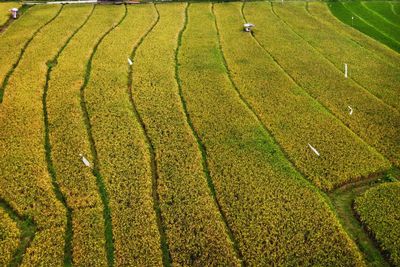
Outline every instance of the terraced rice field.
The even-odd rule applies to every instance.
[[[356,2],[338,2],[330,3],[329,6],[332,12],[336,16],[342,21],[390,47],[400,53],[400,16],[399,7],[400,3],[397,1],[358,1]]]
[[[208,266],[287,265],[354,266],[398,264],[397,218],[383,213],[398,214],[399,208],[389,196],[382,200],[381,188],[397,188],[399,183],[385,183],[399,179],[400,155],[400,57],[394,50],[339,21],[325,3],[307,3],[234,2],[230,3],[182,3],[126,5],[39,5],[29,8],[0,34],[0,218],[0,265],[19,266]],[[384,21],[396,25],[396,5],[379,5],[373,2],[361,4],[384,16],[389,9],[394,12]],[[365,193],[351,196],[347,187],[374,180]],[[253,33],[245,33],[242,28],[245,21],[256,24]],[[375,218],[386,218],[392,225],[380,225]],[[344,78],[344,63],[349,67],[348,77]]]

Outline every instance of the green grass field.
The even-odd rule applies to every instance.
[[[386,266],[398,263],[397,231],[386,233],[397,226],[375,223],[377,217],[396,223],[392,216],[374,213],[376,209],[397,214],[398,207],[374,193],[382,187],[395,185],[400,176],[400,55],[386,45],[343,23],[334,16],[343,11],[376,16],[381,20],[379,33],[396,41],[396,4],[371,2],[353,6],[336,3],[310,3],[232,2],[228,3],[152,3],[137,5],[39,5],[28,8],[20,18],[8,25],[0,36],[0,265],[17,266],[266,266],[274,265],[366,266]],[[245,21],[256,25],[252,33],[242,31]],[[348,64],[348,78],[344,74],[344,64]]]
[[[400,17],[398,11],[399,3],[393,2],[355,1],[357,2],[333,2],[328,4],[333,14],[339,19],[350,26],[355,28],[399,52],[400,52]]]

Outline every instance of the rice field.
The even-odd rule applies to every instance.
[[[383,226],[375,221],[378,217],[396,223],[396,218],[374,212],[387,210],[397,215],[398,205],[392,205],[391,198],[380,200],[379,188],[398,186],[382,178],[392,172],[392,181],[399,180],[400,154],[400,56],[395,50],[340,21],[330,5],[320,2],[278,2],[185,3],[181,2],[131,5],[37,5],[26,9],[21,17],[6,27],[0,35],[0,266],[262,266],[279,265],[360,266],[371,265],[371,260],[347,223],[345,216],[354,217],[352,210],[344,215],[337,207],[332,192],[372,179],[384,184],[371,188],[355,199],[356,228],[370,236],[372,245],[382,256],[381,263],[398,265],[397,232],[386,233],[397,226]],[[361,3],[361,6],[383,16],[391,10],[384,22],[393,26],[397,24],[396,4]],[[242,31],[245,21],[256,24],[252,32]]]

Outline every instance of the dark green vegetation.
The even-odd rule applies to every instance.
[[[385,2],[367,2],[352,1],[350,2],[330,2],[328,5],[333,14],[339,19],[350,26],[355,28],[390,47],[400,53],[400,18],[396,10],[398,10],[399,3]]]
[[[2,129],[0,140],[0,265],[99,266],[240,266],[257,265],[386,266],[397,261],[396,235],[398,207],[372,190],[398,179],[400,159],[400,57],[395,51],[336,19],[324,2],[182,3],[130,5],[64,5],[34,6],[0,35],[0,51],[10,56],[0,58],[4,100],[0,105],[0,122]],[[371,2],[360,6],[380,18],[387,14],[386,25],[396,25],[396,4],[379,6]],[[247,21],[257,24],[252,34],[244,32],[242,26]],[[343,76],[343,63],[349,63],[349,78]],[[389,210],[389,216],[373,212]],[[391,223],[390,227],[378,223],[385,220]],[[83,162],[83,156],[90,163],[88,168]]]

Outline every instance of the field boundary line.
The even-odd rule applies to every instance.
[[[343,227],[338,219],[339,217],[327,193],[320,189],[308,179],[307,179],[305,174],[295,166],[294,162],[290,158],[287,153],[282,147],[276,139],[274,135],[268,129],[259,116],[252,107],[242,95],[239,90],[234,81],[223,51],[220,39],[219,28],[217,24],[217,20],[214,11],[214,2],[212,6],[212,11],[215,21],[217,31],[219,48],[223,61],[224,66],[230,82],[232,86],[242,103],[249,111],[257,122],[263,129],[265,135],[270,137],[272,141],[276,148],[280,150],[285,159],[293,170],[295,172],[299,174],[300,180],[302,182],[308,186],[308,189],[315,193],[321,198],[321,202],[325,204],[330,211],[335,215],[335,218],[342,229],[344,231],[347,233]]]
[[[400,14],[399,14],[395,11],[395,7],[393,2],[388,3],[391,5],[391,10],[394,15],[399,16],[400,16]]]
[[[44,130],[45,128],[44,140],[44,144],[47,167],[49,173],[52,181],[53,190],[58,201],[60,201],[66,210],[66,214],[67,220],[65,236],[64,257],[64,265],[71,266],[73,265],[72,250],[73,231],[72,226],[72,208],[68,206],[65,195],[62,192],[58,183],[56,171],[55,171],[51,154],[51,148],[49,123],[47,107],[47,98],[52,69],[57,65],[57,61],[59,57],[75,35],[76,35],[87,22],[90,18],[94,12],[95,6],[93,6],[91,11],[88,15],[84,21],[68,38],[64,45],[60,48],[56,55],[49,61],[46,63],[48,67],[46,75],[46,81],[44,86],[42,100],[43,108]]]
[[[360,0],[360,5],[371,12],[376,16],[381,18],[383,20],[389,24],[390,24],[396,28],[400,30],[400,27],[397,25],[393,23],[389,20],[388,20],[383,16],[379,13],[372,9],[366,5],[365,6],[365,2],[361,1]]]
[[[85,90],[89,82],[91,73],[92,63],[95,54],[99,46],[105,37],[113,30],[121,24],[126,17],[128,12],[125,4],[125,10],[124,14],[118,22],[110,27],[99,39],[93,48],[92,52],[87,63],[84,77],[84,81],[80,89],[80,95],[81,101],[80,101],[83,118],[87,133],[87,135],[90,145],[91,153],[93,157],[93,167],[92,174],[96,177],[96,181],[102,202],[104,208],[103,210],[103,214],[105,230],[105,246],[107,257],[107,262],[109,267],[113,266],[114,262],[114,248],[112,226],[111,209],[110,211],[108,195],[99,167],[99,163],[97,150],[92,132],[92,128],[89,113],[87,107],[85,96]]]
[[[365,19],[359,15],[358,15],[347,7],[344,3],[341,3],[346,10],[353,15],[362,21],[370,27],[372,28],[381,34],[385,37],[387,38],[398,45],[400,45],[400,42],[397,40],[392,38],[391,36],[377,28],[373,25],[371,24]]]
[[[20,266],[24,255],[27,249],[34,238],[37,230],[37,226],[35,222],[31,218],[21,215],[8,203],[0,196],[0,208],[3,208],[13,221],[15,221],[20,231],[19,244],[17,248],[14,252],[12,256],[11,260],[8,265],[11,267]]]
[[[133,112],[136,118],[140,125],[148,148],[148,152],[150,156],[150,161],[152,173],[152,190],[153,206],[156,216],[157,225],[160,236],[160,247],[162,251],[162,256],[163,266],[167,267],[171,265],[171,256],[169,250],[168,241],[162,217],[159,200],[158,190],[158,181],[159,179],[157,162],[156,158],[154,145],[149,135],[144,122],[139,112],[137,107],[132,93],[133,73],[133,65],[135,62],[136,52],[146,38],[152,31],[158,23],[160,19],[160,14],[156,4],[153,3],[153,6],[157,14],[157,16],[153,23],[147,31],[143,34],[138,43],[134,46],[130,57],[133,63],[133,64],[129,66],[128,73],[128,80],[127,89],[129,97]]]
[[[243,258],[242,252],[240,250],[239,245],[235,237],[231,228],[228,223],[226,216],[219,202],[213,180],[210,174],[208,163],[207,156],[206,148],[200,136],[196,131],[187,108],[187,104],[183,94],[182,83],[179,73],[179,66],[180,66],[178,58],[182,42],[182,38],[183,34],[186,30],[189,19],[188,14],[188,9],[191,3],[188,3],[185,10],[185,22],[184,26],[179,33],[177,47],[175,51],[175,78],[178,86],[181,103],[186,119],[186,122],[190,128],[193,136],[196,140],[197,146],[201,155],[202,160],[201,160],[203,171],[210,193],[215,205],[219,212],[222,221],[225,227],[226,233],[228,237],[232,243],[236,256],[240,261],[242,266],[246,265],[245,264]]]
[[[3,101],[4,94],[10,78],[19,64],[27,48],[31,42],[41,30],[52,22],[58,17],[62,10],[64,6],[62,4],[61,6],[57,13],[49,20],[37,29],[32,35],[25,43],[16,61],[7,73],[0,87],[0,105]]]
[[[252,31],[251,33],[251,37],[252,35],[253,39],[257,44],[275,63],[291,81],[307,95],[310,99],[314,101],[323,109],[327,111],[330,116],[343,127],[351,134],[352,134],[357,138],[364,144],[374,152],[380,155],[386,160],[388,161],[388,159],[365,141],[360,137],[354,131],[344,124],[344,122],[335,115],[328,107],[323,104],[318,100],[308,93],[308,91],[303,88],[296,80],[295,78],[290,75],[274,56],[260,43],[253,33]],[[246,18],[243,11],[245,4],[243,1],[241,11],[244,21],[246,21]],[[362,176],[360,177],[355,177],[349,181],[354,180],[354,181],[361,180]]]
[[[301,35],[294,30],[292,26],[277,14],[274,9],[272,1],[271,3],[270,1],[272,13],[296,35],[309,45],[321,58],[326,60],[330,65],[340,73],[343,73],[330,59],[323,54]],[[357,86],[358,86],[366,93],[380,102],[384,105],[391,109],[394,113],[400,114],[400,113],[397,109],[372,93],[362,85],[351,77],[350,75],[349,77],[353,83],[354,82]],[[369,52],[373,52],[372,51],[359,44],[359,43],[351,39],[351,41],[352,41],[358,44],[364,49],[368,50]],[[310,13],[308,12],[315,20],[319,21],[320,20]],[[263,48],[265,51],[264,47]]]
[[[386,49],[390,50],[394,53],[398,54],[398,52],[394,49],[369,35],[354,27],[353,27],[346,23],[342,21],[332,13],[330,6],[327,2],[328,6],[327,8],[329,11],[334,20],[339,24],[343,25],[344,28],[350,29],[357,32],[367,39],[378,44]],[[381,59],[375,55],[376,52],[372,49],[365,46],[357,40],[353,39],[351,34],[347,31],[340,31],[341,35],[352,42],[353,42],[362,48],[370,52],[371,52],[374,57],[383,61],[387,64],[397,69],[400,69],[400,67],[397,65],[390,62],[386,62],[385,60]],[[321,20],[313,14],[312,15],[312,11],[308,10],[309,15],[319,22],[325,24],[323,25],[329,24],[331,23],[324,22],[326,21]],[[335,27],[333,24],[331,27]]]

